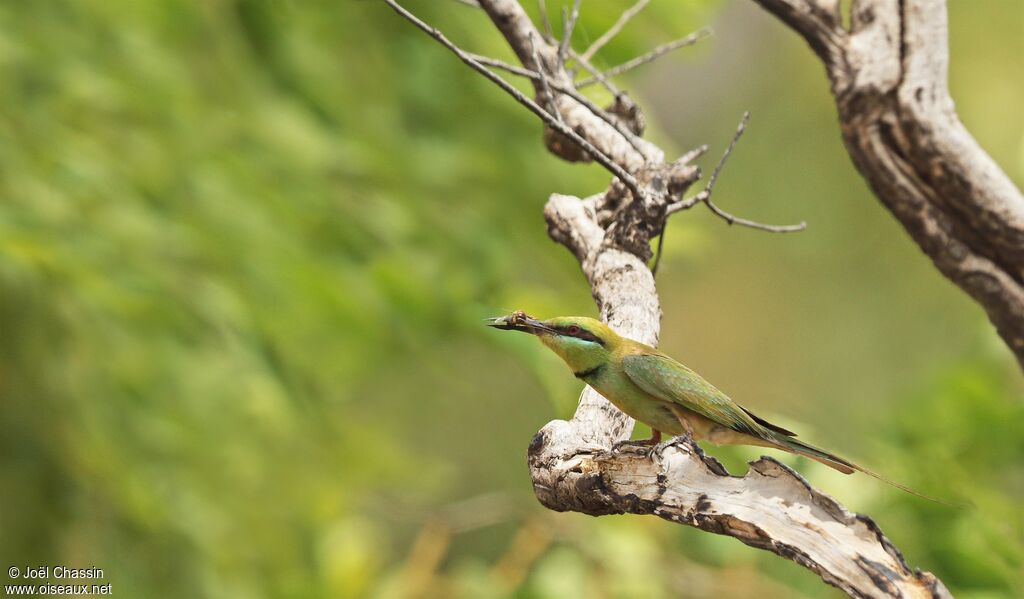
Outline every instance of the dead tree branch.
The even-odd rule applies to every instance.
[[[588,61],[602,48],[618,34],[626,24],[648,4],[651,0],[638,0],[633,6],[625,10],[611,27],[588,47],[579,57],[583,60]]]
[[[949,597],[947,590],[932,575],[912,570],[869,518],[849,512],[827,496],[815,490],[790,469],[767,457],[752,463],[746,477],[733,477],[691,442],[672,441],[649,453],[612,452],[613,443],[629,438],[634,422],[587,386],[572,421],[552,421],[534,436],[527,454],[536,497],[554,511],[577,511],[593,515],[627,513],[656,515],[670,521],[729,536],[794,561],[820,575],[823,580],[857,597]],[[691,199],[683,196],[700,177],[700,170],[690,163],[706,151],[706,146],[690,151],[674,162],[666,162],[663,150],[639,137],[644,119],[638,108],[624,95],[617,95],[615,105],[603,110],[579,95],[564,62],[586,63],[568,44],[542,37],[516,0],[477,0],[516,55],[522,68],[469,54],[391,0],[382,0],[543,119],[547,149],[566,160],[596,159],[617,176],[606,191],[583,200],[553,193],[544,209],[550,237],[570,250],[578,259],[602,318],[623,335],[656,346],[662,310],[649,266],[651,240],[662,232],[671,207],[702,203],[728,222],[741,222],[710,203],[711,184]],[[540,102],[553,105],[548,109],[518,92],[484,65],[528,77]],[[743,123],[715,171],[715,177],[742,131]]]
[[[717,461],[704,455],[696,444],[671,442],[648,454],[610,452],[609,447],[629,437],[634,422],[587,386],[572,421],[551,421],[534,436],[527,455],[536,495],[542,504],[555,511],[576,511],[596,516],[610,514],[649,514],[714,533],[731,536],[750,546],[768,550],[804,566],[853,597],[952,597],[940,581],[929,573],[914,570],[869,517],[850,512],[781,463],[766,457],[750,464],[744,478],[731,477]],[[606,243],[607,232],[596,222],[594,210],[601,196],[581,199],[555,194],[544,209],[551,237],[569,248],[579,260],[603,319],[621,334],[648,344],[657,344],[661,312],[653,276],[638,257]]]
[[[651,62],[672,51],[692,45],[704,38],[711,35],[711,29],[701,29],[682,38],[665,43],[640,56],[609,69],[601,75],[606,78],[615,77],[643,65]],[[587,87],[599,81],[599,76],[594,76],[575,83],[577,88]]]
[[[407,19],[456,55],[466,64],[496,84],[537,116],[549,126],[568,138],[592,158],[618,177],[621,182],[634,193],[634,197],[640,197],[640,192],[634,177],[599,148],[567,126],[560,117],[552,114],[524,95],[508,83],[475,60],[472,56],[455,45],[438,30],[426,24],[393,0],[382,0],[402,17]],[[533,31],[528,34],[528,40],[532,40]],[[558,110],[557,104],[553,109]]]
[[[976,142],[957,117],[948,87],[948,32],[946,4],[941,0],[853,0],[848,31],[842,25],[836,0],[754,0],[800,34],[824,62],[838,109],[843,140],[855,165],[873,191],[943,275],[969,294],[983,309],[1023,368],[1024,364],[1024,197],[1009,178]]]
[[[668,216],[679,211],[688,209],[698,203],[704,202],[712,212],[720,217],[731,225],[736,224],[768,232],[783,233],[798,232],[806,229],[806,222],[802,222],[792,225],[770,225],[735,216],[721,209],[711,201],[711,196],[714,185],[725,163],[730,156],[736,144],[744,132],[749,120],[749,112],[745,112],[736,132],[710,176],[704,190],[691,198],[677,202],[666,207]],[[656,271],[657,263],[651,271]]]
[[[567,14],[563,8],[563,35],[558,47],[557,56],[557,68],[561,68],[564,66],[576,22],[579,16],[580,0],[574,0],[571,12]]]

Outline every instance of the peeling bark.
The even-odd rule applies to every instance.
[[[718,462],[702,453],[697,445],[678,441],[660,446],[653,453],[631,449],[613,453],[603,449],[581,449],[572,434],[565,436],[564,423],[553,423],[544,429],[531,447],[530,469],[542,475],[534,480],[542,503],[557,511],[575,510],[592,515],[632,513],[655,515],[666,520],[733,537],[750,546],[774,552],[815,572],[826,582],[855,597],[950,597],[948,592],[932,574],[912,570],[870,517],[849,512],[831,498],[811,488],[805,480],[781,463],[766,457],[752,463],[744,478],[730,476]],[[545,462],[544,455],[564,456]]]

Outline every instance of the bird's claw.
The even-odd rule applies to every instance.
[[[693,443],[693,438],[691,433],[687,432],[680,435],[675,436],[663,442],[658,442],[653,439],[629,440],[621,441],[617,442],[612,445],[612,452],[616,453],[625,447],[644,449],[644,456],[649,457],[657,456],[660,460],[665,449],[674,445],[689,445]]]
[[[684,445],[689,445],[693,443],[693,438],[692,433],[686,432],[670,439],[665,445],[673,445],[677,444]]]
[[[673,437],[652,447],[650,451],[650,455],[656,455],[660,460],[663,456],[664,450],[675,445],[690,445],[694,441],[691,433],[685,433]]]

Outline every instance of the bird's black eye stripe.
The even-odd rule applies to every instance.
[[[568,325],[558,329],[561,334],[578,338],[584,340],[604,345],[604,341],[588,331],[577,325]]]

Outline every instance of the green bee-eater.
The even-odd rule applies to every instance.
[[[773,448],[808,457],[845,474],[860,471],[915,495],[937,501],[886,479],[854,463],[795,438],[795,433],[770,423],[737,404],[691,369],[652,347],[620,336],[601,321],[584,317],[560,317],[542,321],[534,319],[519,311],[506,316],[488,319],[487,324],[496,328],[531,333],[564,360],[576,377],[585,382],[625,413],[651,427],[653,436],[644,442],[654,445],[660,441],[662,433],[690,436],[694,440],[704,440],[716,444],[753,445]]]

